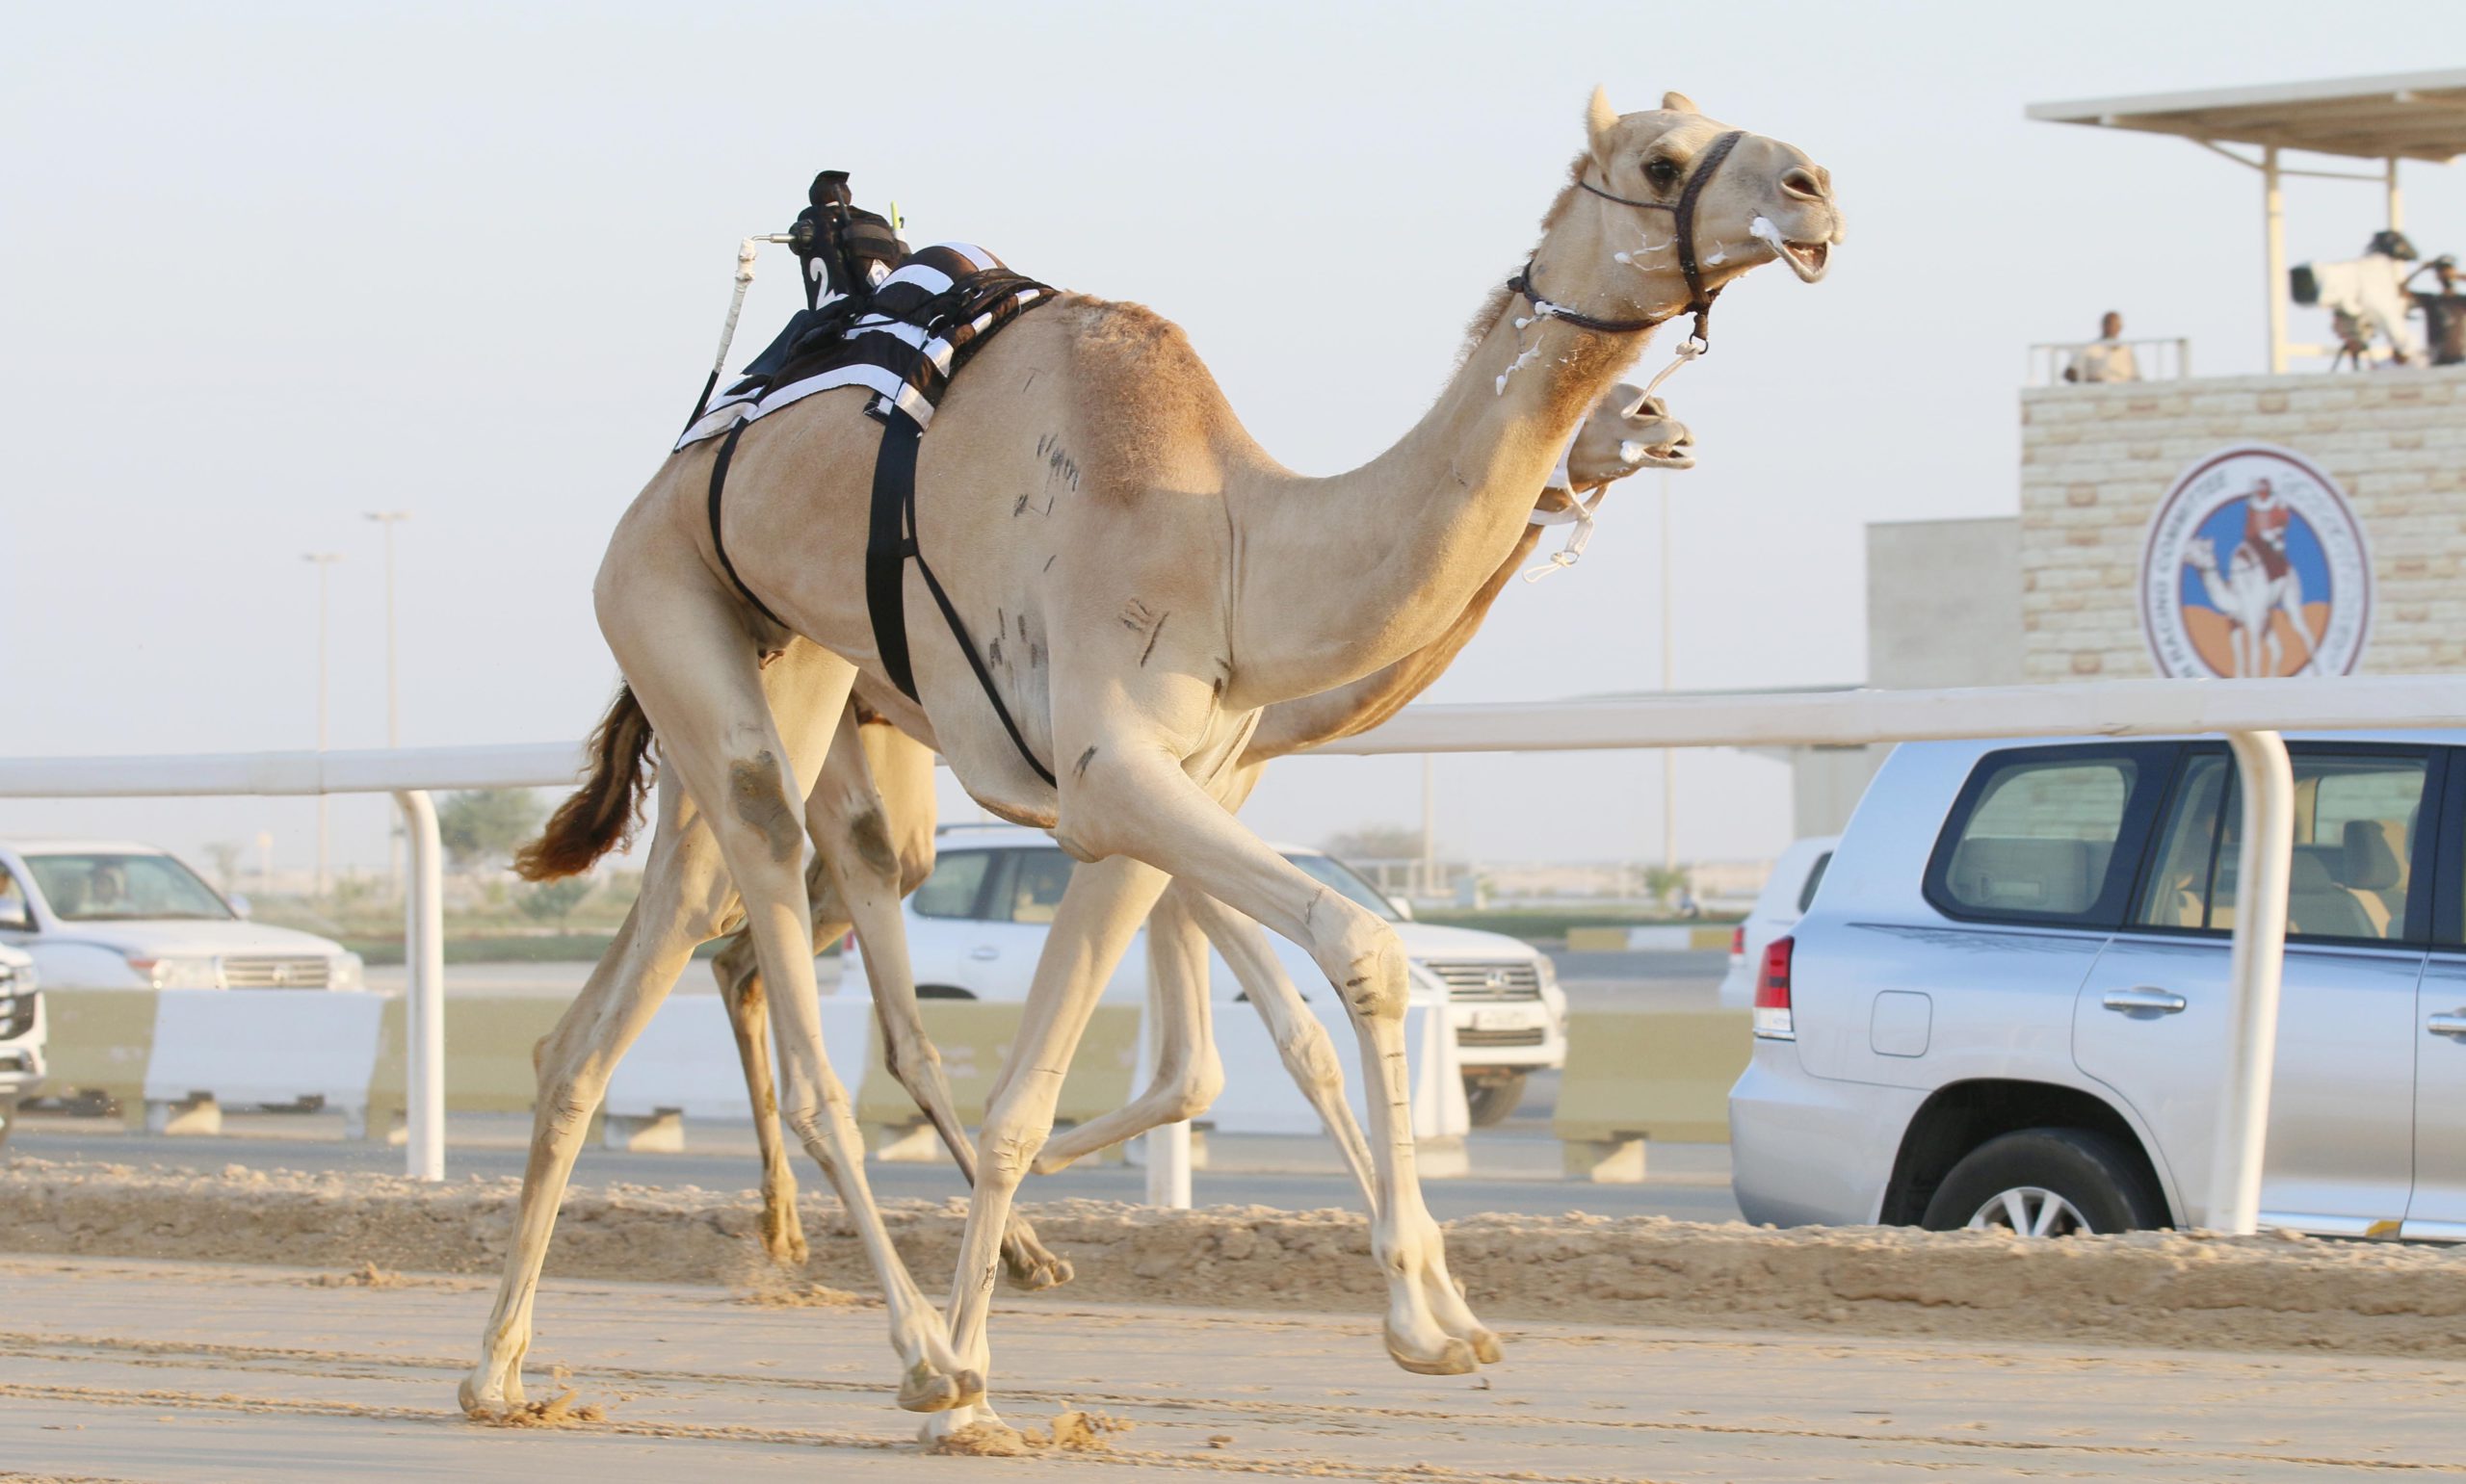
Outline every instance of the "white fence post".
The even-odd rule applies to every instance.
[[[2231,950],[2228,1058],[2210,1184],[2209,1227],[2231,1235],[2250,1235],[2256,1231],[2278,1022],[2285,935],[2288,922],[2294,806],[2291,761],[2281,737],[2275,731],[2240,731],[2227,734],[2239,771],[2242,818],[2236,918]]]
[[[1187,1120],[1158,1126],[1143,1136],[1141,1153],[1145,1165],[1145,1196],[1148,1207],[1168,1210],[1189,1210],[1193,1204],[1193,1128]],[[1157,991],[1151,979],[1148,998],[1141,1014],[1139,1059],[1140,1080],[1133,1093],[1154,1083],[1160,1053],[1154,1036],[1160,1018],[1156,1002]]]
[[[441,843],[435,811],[428,792],[408,789],[393,794],[404,816],[410,848],[410,867],[406,910],[406,962],[407,970],[406,1091],[407,1175],[414,1180],[440,1182],[444,1179],[444,1118],[443,948]]]

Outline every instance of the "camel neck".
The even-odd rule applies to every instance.
[[[1643,347],[1641,333],[1604,334],[1535,315],[1531,304],[1511,296],[1425,416],[1389,450],[1347,475],[1281,482],[1235,514],[1241,566],[1235,615],[1235,682],[1227,701],[1257,706],[1347,686],[1438,642],[1515,549],[1545,479],[1586,412]],[[1633,273],[1613,263],[1596,231],[1557,229],[1537,255],[1535,275],[1557,301],[1592,312],[1623,313],[1634,299],[1600,270]]]

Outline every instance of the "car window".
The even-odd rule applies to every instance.
[[[2287,924],[2290,938],[2400,940],[2406,937],[2415,839],[2428,766],[2422,757],[2295,753],[2293,759],[2295,801]],[[2238,784],[2229,759],[2212,754],[2191,759],[2183,770],[2156,871],[2135,920],[2147,925],[2230,931],[2235,924],[2242,824]]]
[[[1972,773],[1931,862],[1928,898],[1954,916],[2094,926],[2120,925],[2129,876],[2170,747],[2141,745],[2100,751],[2064,747],[1988,754]]]
[[[22,887],[5,866],[0,868],[0,928],[32,930],[33,924],[30,906]]]
[[[180,862],[168,855],[114,852],[37,855],[26,862],[54,915],[65,921],[152,920],[229,920],[232,915],[226,903]]]
[[[1021,924],[1043,924],[1052,923],[1075,863],[1060,848],[1014,850],[1012,869],[1005,878],[995,913],[996,918]]]
[[[1797,910],[1802,915],[1809,910],[1828,868],[1833,852],[1827,850],[1819,855],[1809,872],[1797,899]]]
[[[1314,879],[1331,887],[1343,896],[1389,922],[1402,922],[1392,902],[1351,868],[1331,856],[1313,852],[1293,852],[1285,858]]]
[[[980,892],[994,853],[985,849],[939,852],[933,871],[911,898],[914,911],[922,917],[963,919],[976,916]]]

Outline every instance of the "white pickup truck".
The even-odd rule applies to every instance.
[[[357,990],[364,987],[361,960],[333,941],[304,932],[253,923],[175,856],[155,846],[124,842],[82,840],[0,841],[0,942],[30,954],[43,983],[53,993],[85,989],[262,989]]]

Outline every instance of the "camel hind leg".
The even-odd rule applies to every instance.
[[[740,928],[713,960],[713,971],[730,1024],[748,1087],[762,1173],[760,1237],[766,1256],[782,1267],[800,1270],[808,1262],[809,1250],[797,1210],[798,1185],[780,1131],[777,1097],[769,1055],[770,1015],[750,936]]]
[[[620,528],[596,587],[601,627],[659,739],[669,774],[700,803],[745,908],[773,1016],[782,1124],[818,1162],[836,1190],[884,1290],[892,1342],[904,1367],[898,1401],[907,1410],[935,1411],[964,1403],[983,1391],[981,1378],[959,1372],[935,1313],[916,1289],[887,1233],[869,1187],[852,1106],[822,1044],[800,810],[826,752],[826,742],[792,751],[782,738],[782,726],[826,728],[844,706],[854,675],[853,665],[814,646],[801,646],[800,662],[822,665],[824,678],[804,682],[794,716],[774,717],[739,605],[690,551],[636,545]]]

